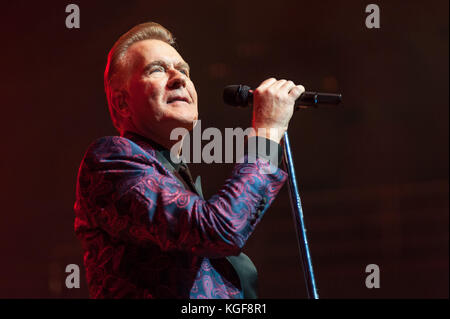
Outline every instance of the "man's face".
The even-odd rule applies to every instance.
[[[198,118],[197,94],[194,85],[189,76],[189,67],[176,50],[168,44],[159,40],[145,40],[133,44],[128,50],[127,57],[129,70],[128,103],[131,113],[131,118],[136,129],[144,136],[158,140],[168,140],[172,129],[179,127],[183,127],[190,130]]]

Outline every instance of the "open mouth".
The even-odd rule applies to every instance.
[[[167,102],[168,104],[181,101],[182,102],[190,103],[189,102],[189,100],[187,98],[183,97],[172,97],[167,100]]]

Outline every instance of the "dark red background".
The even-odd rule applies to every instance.
[[[1,28],[2,167],[0,237],[0,298],[88,297],[84,276],[79,289],[65,289],[65,265],[72,263],[82,266],[81,249],[73,231],[73,204],[77,170],[87,145],[97,137],[116,134],[110,121],[103,89],[103,74],[107,53],[116,39],[136,23],[155,20],[170,29],[177,37],[181,54],[190,64],[199,96],[199,109],[203,127],[249,127],[251,110],[235,110],[222,104],[221,96],[224,85],[241,83],[256,86],[268,76],[291,79],[312,90],[344,93],[344,108],[308,110],[297,113],[289,129],[319,292],[321,298],[448,298],[448,207],[448,139],[448,83],[448,1],[378,1],[381,11],[381,29],[365,28],[365,6],[372,2],[356,1],[174,1],[75,1],[81,9],[81,29],[65,29],[65,1],[31,3],[27,1],[10,2],[1,6]],[[244,249],[258,267],[261,298],[305,298],[306,294],[286,187],[285,186]],[[204,191],[208,197],[216,192],[230,173],[231,164],[196,164],[191,167],[195,174],[202,174]],[[365,288],[365,266],[372,263],[379,265],[381,272],[381,289]]]

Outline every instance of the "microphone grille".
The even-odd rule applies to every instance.
[[[233,106],[239,106],[243,107],[248,106],[250,91],[249,93],[250,87],[244,85],[229,85],[224,88],[223,95],[223,99],[226,104]]]

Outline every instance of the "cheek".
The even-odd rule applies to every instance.
[[[145,83],[143,93],[144,91],[144,98],[148,100],[149,101],[153,101],[158,99],[159,97],[158,90],[156,86],[154,84],[150,83]]]
[[[194,84],[191,82],[190,81],[189,90],[190,94],[194,102],[196,103],[198,102],[198,98],[196,90]]]
[[[139,80],[135,85],[135,91],[130,93],[134,93],[136,97],[138,97],[140,101],[145,103],[145,101],[146,101],[151,104],[155,103],[155,101],[159,101],[161,99],[162,91],[161,87],[161,83],[157,82],[158,81],[144,80]]]
[[[130,95],[132,99],[132,103],[135,115],[138,118],[137,121],[153,119],[157,119],[161,117],[159,103],[160,99],[159,98],[157,87],[151,83],[147,81],[136,81],[130,88]]]

